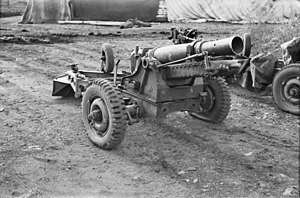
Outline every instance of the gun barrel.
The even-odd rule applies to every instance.
[[[203,53],[201,52],[207,51],[209,55],[214,56],[237,55],[241,54],[243,51],[244,46],[243,44],[243,40],[241,37],[237,36],[232,36],[234,37],[231,37],[219,40],[211,41],[197,41],[190,43],[174,45],[166,46],[152,49],[150,52],[150,55],[160,61],[162,64],[165,63],[178,60],[187,57],[187,50],[188,46],[192,46],[193,53],[196,54]]]
[[[211,41],[198,42],[196,43],[194,48],[196,53],[200,53],[206,51],[207,51],[209,55],[215,56],[230,55],[237,55],[243,52],[243,40],[241,37],[237,36],[232,36],[234,37],[231,37],[219,40]]]

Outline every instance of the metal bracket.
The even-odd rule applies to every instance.
[[[120,59],[119,59],[116,64],[115,67],[114,73],[113,80],[114,85],[117,85],[116,80],[117,82],[117,74],[118,66],[120,62]]]

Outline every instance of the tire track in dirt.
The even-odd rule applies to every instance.
[[[298,153],[299,151],[299,145],[297,141],[296,140],[292,140],[286,139],[282,140],[281,137],[279,137],[277,138],[270,134],[262,134],[261,131],[260,131],[256,129],[251,129],[251,132],[249,131],[240,130],[240,133],[245,134],[246,134],[252,138],[256,139],[255,140],[267,145],[275,147],[278,149],[279,148],[285,149],[285,150],[294,152]]]
[[[182,150],[184,145],[188,145],[190,153],[186,153],[180,157],[184,158],[184,163],[192,166],[204,168],[200,171],[197,170],[195,175],[199,178],[199,174],[203,178],[208,171],[216,171],[221,175],[214,177],[215,181],[223,181],[223,186],[218,184],[218,182],[214,182],[207,178],[200,180],[201,185],[198,187],[203,189],[209,182],[211,187],[220,188],[226,186],[233,190],[232,195],[236,192],[241,193],[239,188],[234,185],[238,183],[244,187],[247,186],[243,191],[244,193],[247,189],[251,189],[257,192],[261,191],[267,191],[275,196],[277,195],[289,185],[293,185],[297,186],[297,181],[298,175],[290,174],[297,172],[298,167],[297,158],[299,152],[288,150],[283,151],[281,147],[265,145],[265,142],[260,143],[255,139],[248,137],[243,137],[246,141],[241,143],[239,138],[232,138],[233,136],[225,132],[227,127],[223,124],[219,125],[211,124],[193,119],[181,113],[173,115],[166,121],[159,125],[173,134],[170,136],[178,140],[178,149]],[[200,159],[213,159],[216,163],[210,167],[214,169],[205,169],[202,165],[191,160],[195,155]],[[179,170],[180,166],[185,166],[173,154],[166,151],[166,156],[171,155],[171,158],[177,159],[175,162],[169,161],[170,164],[176,167],[175,169]],[[260,189],[258,184],[262,182],[269,183],[270,186],[277,186],[277,190],[269,189]],[[278,176],[283,173],[288,175],[291,179],[284,181],[278,181]],[[170,169],[170,174],[173,174],[174,167]],[[195,154],[195,151],[199,151],[200,156]],[[238,196],[244,196],[240,194],[235,194]],[[257,142],[252,145],[252,141]],[[232,177],[236,179],[231,181]],[[176,124],[180,119],[180,123]],[[161,145],[165,145],[160,141]],[[169,148],[165,147],[161,150]]]
[[[180,117],[174,116],[173,118],[165,120],[161,122],[149,119],[143,120],[138,125],[133,127],[144,128],[139,132],[135,132],[135,134],[127,134],[126,139],[131,142],[130,145],[125,141],[123,151],[134,161],[142,165],[147,165],[152,167],[154,172],[165,172],[171,177],[175,178],[183,183],[185,183],[192,189],[198,189],[200,194],[208,196],[213,196],[216,189],[222,189],[224,193],[244,197],[249,194],[253,195],[251,189],[255,189],[255,181],[262,177],[259,170],[251,170],[246,167],[249,163],[234,152],[222,149],[222,145],[217,145],[218,141],[210,140],[197,135],[198,130],[192,130],[188,127],[185,127],[185,121]],[[178,120],[182,123],[182,127],[177,126]],[[186,134],[187,129],[191,131],[191,134]],[[140,147],[140,151],[136,151],[136,146]],[[245,189],[245,185],[250,185],[249,189]],[[155,135],[151,134],[153,130],[157,133]],[[187,171],[191,168],[196,170]],[[193,183],[196,178],[197,183]],[[232,181],[228,178],[234,178]],[[249,184],[248,180],[252,181]],[[225,188],[229,186],[231,188]],[[239,183],[239,185],[234,184]]]
[[[276,147],[281,147],[286,150],[297,152],[299,152],[299,138],[298,133],[300,125],[299,124],[298,116],[292,115],[281,111],[275,106],[272,97],[271,100],[273,101],[269,101],[271,97],[262,98],[258,101],[255,99],[242,98],[233,94],[232,97],[236,101],[233,105],[233,110],[231,113],[230,118],[242,116],[247,118],[247,120],[239,119],[239,123],[230,123],[233,125],[233,129],[229,127],[225,132],[229,132],[229,133],[233,131],[237,134],[242,133],[240,134],[251,136],[256,140],[268,145]],[[246,109],[243,111],[238,111],[237,108],[242,109]],[[252,93],[247,93],[251,96]],[[240,90],[245,92],[247,90]],[[257,109],[253,107],[258,106]],[[236,131],[234,127],[236,127]]]
[[[78,56],[78,54],[74,54],[73,50],[64,50],[69,48],[68,44],[58,44],[54,45],[37,45],[36,48],[28,47],[30,48],[25,48],[21,46],[17,47],[14,46],[14,50],[12,50],[1,57],[8,59],[14,59],[16,62],[24,67],[30,68],[37,71],[44,71],[41,73],[50,73],[52,74],[56,73],[56,76],[63,72],[71,69],[66,67],[71,64],[80,62],[80,65],[83,59],[86,62],[82,65],[85,67],[95,69],[99,63],[95,61],[91,60],[90,62],[85,58],[90,56],[88,54],[84,54],[84,56]],[[22,53],[26,53],[28,55],[26,57],[22,56]]]

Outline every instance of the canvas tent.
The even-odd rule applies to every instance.
[[[49,23],[56,22],[60,20],[87,20],[110,21],[126,21],[127,19],[134,18],[147,22],[156,20],[158,14],[165,15],[169,21],[190,20],[216,21],[235,22],[257,22],[282,23],[295,18],[300,17],[300,0],[29,0],[28,4],[23,16],[22,23]]]
[[[72,19],[84,19],[93,20],[116,21],[125,21],[131,18],[137,18],[144,21],[154,21],[158,10],[159,0],[110,0],[70,0],[71,7],[72,13]]]
[[[300,17],[300,0],[183,0],[166,0],[167,11],[169,21],[188,20],[199,20],[199,19],[211,21],[239,22],[257,22],[282,23],[287,21],[296,17]]]
[[[49,23],[56,22],[60,20],[91,20],[114,21],[125,21],[131,18],[137,18],[143,21],[154,21],[157,15],[159,7],[159,0],[92,0],[29,0],[21,22],[22,23]]]
[[[67,0],[29,0],[29,2],[28,2],[22,18],[21,23],[54,23],[58,21],[59,20],[67,20],[71,19],[71,15],[68,3],[70,2]]]

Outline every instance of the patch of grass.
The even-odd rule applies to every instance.
[[[261,24],[263,23],[255,24],[250,24],[249,27],[251,33],[252,45],[253,43],[252,50],[252,56],[256,55],[260,53],[264,53],[269,52],[273,53],[276,57],[281,58],[281,50],[280,45],[294,38],[295,37],[299,37],[300,35],[300,22],[299,20],[297,21],[291,22],[287,24]]]
[[[0,18],[4,17],[17,16],[18,16],[22,15],[26,7],[28,0],[1,0],[0,3]]]

